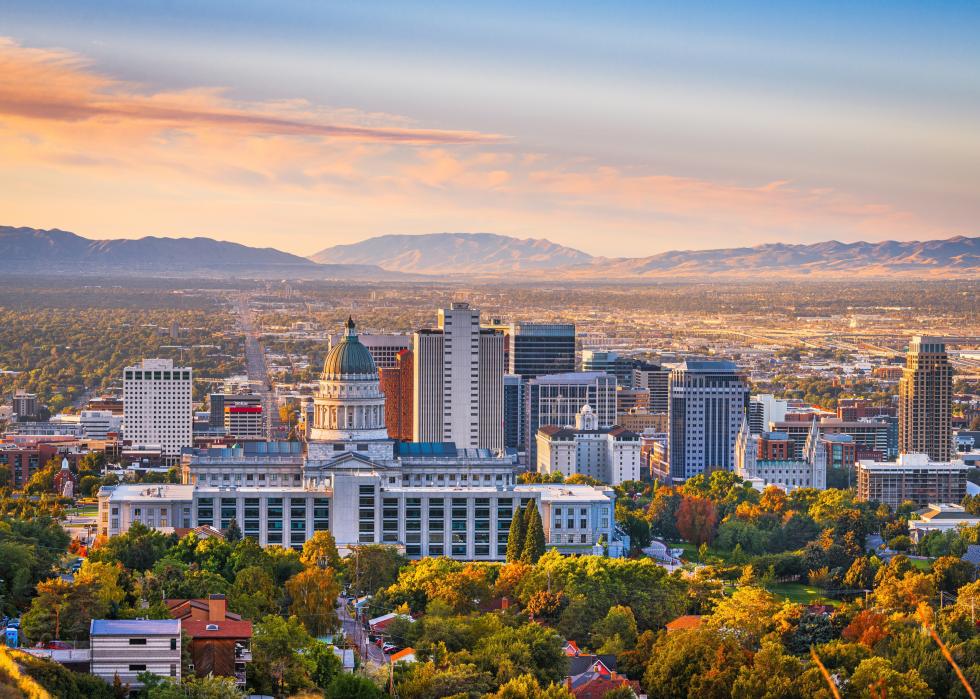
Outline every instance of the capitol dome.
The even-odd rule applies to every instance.
[[[345,333],[341,341],[328,352],[324,364],[322,379],[329,380],[344,378],[363,378],[376,380],[378,375],[376,364],[370,352],[358,339],[353,320],[349,317],[345,324]]]

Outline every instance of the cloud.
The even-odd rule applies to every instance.
[[[202,89],[179,92],[140,93],[138,86],[97,74],[84,58],[67,51],[24,47],[8,38],[0,38],[0,116],[67,123],[94,120],[104,123],[142,123],[154,128],[195,129],[216,129],[253,134],[318,137],[368,142],[426,145],[488,143],[502,140],[499,135],[475,132],[329,122],[324,120],[324,112],[301,100],[260,103],[237,102],[227,99],[221,89]]]

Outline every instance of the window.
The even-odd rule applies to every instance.
[[[171,638],[170,641],[170,648],[172,651],[177,649],[177,639],[175,638]]]
[[[129,664],[129,671],[134,672],[146,671],[146,664]]]
[[[129,638],[129,645],[147,645],[147,638]]]

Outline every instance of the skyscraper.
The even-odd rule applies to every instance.
[[[171,359],[145,359],[138,365],[124,368],[123,387],[124,414],[123,425],[125,439],[136,445],[159,445],[168,461],[173,462],[179,459],[182,447],[192,447],[192,369],[188,367],[175,367]]]
[[[504,447],[518,449],[524,449],[524,396],[526,389],[526,383],[521,376],[514,374],[504,374]]]
[[[953,387],[953,370],[947,355],[945,344],[941,338],[914,336],[910,343],[906,358],[906,365],[899,386],[899,452],[925,454],[934,461],[943,462],[950,460],[952,452],[951,406]]]
[[[460,448],[486,448],[497,449],[503,447],[503,333],[491,329],[481,330],[478,310],[470,308],[468,303],[454,302],[449,309],[439,309],[437,329],[416,332],[413,339],[415,349],[413,437],[415,441],[434,442],[453,442]]]
[[[672,371],[670,379],[670,394],[668,448],[671,480],[682,481],[709,470],[735,470],[735,442],[746,411],[749,395],[747,384],[734,363],[729,361],[687,361]]]
[[[579,372],[536,377],[527,382],[525,399],[524,446],[530,464],[536,464],[536,435],[539,428],[546,425],[553,425],[561,427],[574,425],[576,417],[585,405],[590,406],[600,428],[608,428],[615,424],[617,413],[617,385],[615,376],[602,372]]]
[[[669,408],[669,384],[670,370],[661,366],[644,362],[639,362],[632,368],[632,379],[631,384],[633,388],[644,388],[650,391],[650,399],[649,412],[654,413],[667,413]]]
[[[573,372],[575,368],[575,324],[554,324],[519,322],[510,325],[508,330],[509,340],[509,359],[508,373],[519,375],[526,379],[544,375]]]

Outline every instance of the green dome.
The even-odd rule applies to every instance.
[[[377,376],[377,368],[374,360],[370,352],[359,340],[355,331],[355,325],[351,317],[345,324],[345,334],[341,341],[330,350],[325,360],[323,372],[323,378],[327,379],[353,375],[368,375]]]

